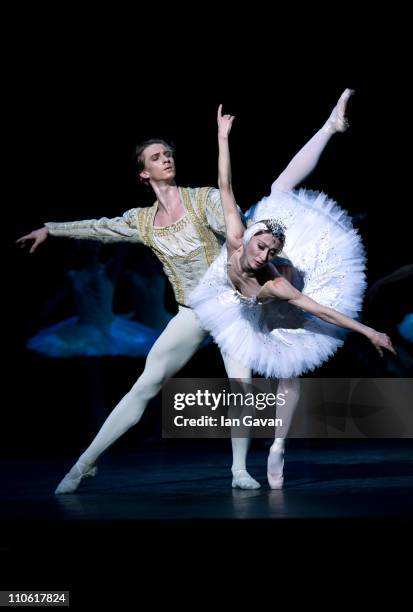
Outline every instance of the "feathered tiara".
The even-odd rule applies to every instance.
[[[280,220],[273,218],[268,219],[263,219],[259,222],[264,223],[273,236],[279,240],[283,243],[285,242],[285,235],[286,227]]]

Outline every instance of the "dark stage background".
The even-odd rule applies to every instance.
[[[53,472],[53,461],[68,464],[77,457],[118,400],[126,393],[143,369],[144,360],[124,357],[93,359],[47,359],[25,349],[26,340],[41,328],[76,314],[73,299],[55,300],[66,288],[65,272],[76,263],[77,253],[75,242],[51,238],[32,256],[14,246],[15,239],[47,222],[118,216],[132,207],[152,204],[152,198],[140,190],[131,158],[137,141],[154,136],[170,137],[176,145],[177,179],[178,185],[216,185],[216,110],[219,103],[236,118],[231,139],[235,192],[243,211],[267,193],[273,180],[326,119],[343,89],[350,86],[357,91],[349,106],[350,131],[333,137],[315,172],[305,181],[305,187],[325,191],[356,218],[368,253],[368,286],[412,261],[408,158],[402,148],[409,140],[410,102],[402,49],[387,40],[392,28],[388,15],[376,41],[372,42],[373,21],[364,29],[358,14],[351,15],[345,36],[337,39],[337,17],[328,11],[328,25],[303,23],[303,33],[295,29],[295,19],[286,21],[247,9],[243,22],[224,24],[220,13],[207,16],[202,6],[192,27],[172,26],[166,14],[150,15],[147,6],[125,32],[104,11],[93,16],[57,15],[36,7],[17,19],[6,54],[8,112],[3,115],[10,134],[6,165],[9,188],[4,203],[3,237],[4,371],[1,450],[7,483],[16,487],[12,503],[19,503],[20,480],[7,468],[10,457],[18,474],[25,474],[32,459],[35,490],[27,489],[29,515],[36,502],[38,465]],[[216,522],[174,525],[138,525],[135,532],[130,522],[114,525],[110,553],[105,539],[108,523],[80,527],[74,522],[63,547],[52,519],[66,521],[54,508],[43,520],[50,531],[17,519],[8,539],[8,521],[2,533],[2,558],[10,581],[2,588],[53,588],[85,583],[91,603],[95,598],[88,584],[95,565],[112,585],[112,566],[119,563],[121,586],[135,586],[144,562],[157,576],[176,566],[176,551],[190,551],[188,558],[198,560],[193,572],[207,565],[203,554],[220,552],[221,572],[236,564],[237,582],[245,576],[245,533],[252,549],[248,563],[261,562],[261,548],[277,551],[269,567],[272,582],[280,571],[280,534],[284,567],[310,572],[321,526],[293,521],[268,537],[268,523],[253,522],[230,532],[228,520],[217,533]],[[109,453],[128,458],[128,452],[188,448],[188,465],[194,452],[217,448],[230,454],[228,441],[161,441],[161,407],[159,397],[151,403],[140,424],[120,439]],[[326,566],[334,567],[334,585],[338,574],[332,555],[353,554],[342,576],[366,576],[365,550],[377,551],[375,568],[390,566],[382,562],[383,530],[362,523],[359,532],[364,538],[355,541],[355,524],[349,524],[338,540],[331,539],[331,523],[325,527],[329,542],[323,565],[316,565],[324,587]],[[350,336],[344,348],[313,376],[406,376],[406,368],[388,358],[383,363],[361,338]],[[365,308],[361,320],[395,336],[395,324],[412,308],[411,284],[404,282],[380,296],[374,308]],[[179,375],[189,377],[226,376],[219,353],[213,344],[201,349]],[[125,249],[125,266],[147,269],[154,261],[143,247]],[[116,312],[129,312],[134,301],[124,286],[119,286],[114,305]],[[117,253],[116,247],[107,244],[100,255],[105,262]],[[175,583],[168,592],[185,596],[186,584]],[[170,288],[165,295],[166,309],[176,312]],[[30,545],[36,532],[44,544],[39,553]],[[409,346],[398,337],[398,347],[409,354]],[[252,578],[261,586],[262,565]],[[353,550],[361,551],[359,568]],[[132,553],[133,564],[122,563]],[[397,25],[398,42],[404,36]],[[53,493],[48,483],[48,504]],[[407,537],[403,524],[399,534]],[[45,561],[36,565],[38,554]]]
[[[235,192],[243,210],[268,193],[271,183],[301,146],[321,127],[346,85],[357,90],[347,109],[351,129],[332,138],[315,171],[303,186],[325,191],[354,216],[368,252],[368,286],[411,261],[411,232],[407,220],[410,204],[403,194],[401,176],[404,161],[398,147],[403,113],[402,83],[385,79],[373,62],[343,62],[328,72],[320,59],[304,67],[273,60],[269,49],[236,52],[195,56],[191,67],[182,52],[178,57],[169,44],[133,50],[126,46],[98,49],[84,35],[74,46],[55,39],[54,53],[40,42],[25,58],[17,75],[14,101],[19,121],[12,157],[15,162],[10,210],[5,275],[10,313],[5,322],[8,343],[4,353],[10,373],[6,381],[13,398],[6,415],[8,426],[2,450],[16,454],[78,451],[89,440],[96,427],[140,374],[145,360],[125,357],[111,358],[59,359],[45,358],[25,350],[25,341],[40,329],[76,313],[70,296],[59,301],[55,298],[65,287],[65,271],[75,265],[77,255],[74,240],[49,238],[33,256],[13,246],[13,240],[50,220],[58,221],[117,216],[132,207],[152,204],[153,198],[139,186],[132,157],[136,143],[147,137],[162,136],[176,143],[177,183],[183,185],[216,185],[216,107],[222,101],[226,111],[236,115],[231,141]],[[362,338],[350,336],[345,346],[328,364],[315,371],[316,376],[371,376],[408,375],[396,365],[381,361]],[[391,333],[411,304],[410,283],[406,280],[387,291],[373,307],[363,313],[363,321]],[[226,376],[218,350],[212,345],[201,350],[182,372],[182,376]],[[119,444],[133,447],[146,438],[155,439],[160,436],[159,400],[155,400],[136,431],[129,432]],[[124,266],[141,270],[156,262],[144,246],[127,247]],[[115,312],[128,312],[133,300],[121,283],[115,295]],[[117,253],[115,246],[105,244],[100,257],[105,261]],[[169,285],[164,299],[167,310],[176,311]]]

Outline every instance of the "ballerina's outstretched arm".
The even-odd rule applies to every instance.
[[[218,144],[219,148],[218,165],[218,181],[224,214],[226,229],[226,240],[229,251],[238,249],[242,243],[242,239],[245,229],[241,221],[240,215],[233,192],[232,188],[231,167],[229,145],[229,136],[234,118],[234,116],[228,115],[222,115],[222,103],[218,108],[217,118],[218,126]]]
[[[333,134],[337,132],[342,132],[346,130],[348,126],[347,120],[345,118],[345,112],[348,99],[355,92],[350,89],[346,89],[340,97],[329,118],[322,128],[315,134],[293,158],[285,169],[279,176],[272,185],[272,189],[282,191],[287,191],[293,189],[300,183],[314,170],[325,147]]]
[[[378,351],[381,356],[383,356],[382,348],[385,348],[394,354],[397,354],[393,346],[390,338],[385,334],[377,331],[331,308],[324,306],[302,293],[294,287],[282,276],[274,280],[269,281],[265,284],[257,297],[269,298],[274,297],[286,300],[291,304],[318,317],[323,320],[343,328],[358,332],[366,336]]]

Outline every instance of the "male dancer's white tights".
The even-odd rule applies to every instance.
[[[93,465],[102,453],[141,418],[148,402],[157,395],[164,383],[178,372],[188,361],[192,357],[207,334],[201,327],[194,314],[190,308],[179,306],[179,312],[169,323],[157,340],[148,354],[144,370],[142,374],[130,390],[116,406],[106,420],[90,445],[79,458],[78,462],[87,466]],[[233,463],[232,470],[237,486],[237,477],[243,477],[242,488],[256,488],[260,485],[246,473],[246,458],[250,440],[246,438],[232,438]],[[250,370],[244,366],[236,362],[227,355],[222,354],[228,378],[237,378],[250,379]]]

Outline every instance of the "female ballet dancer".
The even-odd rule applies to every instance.
[[[282,418],[283,430],[287,434],[299,396],[298,376],[317,367],[331,356],[343,342],[343,328],[364,334],[381,354],[383,348],[395,352],[389,337],[353,319],[361,308],[363,291],[365,287],[364,268],[365,256],[360,237],[353,228],[349,215],[323,193],[305,191],[292,191],[304,172],[297,172],[297,159],[294,167],[288,166],[272,185],[271,193],[247,212],[251,222],[247,230],[242,224],[232,188],[230,156],[228,137],[235,117],[223,114],[221,104],[218,109],[219,183],[226,224],[226,244],[197,287],[190,295],[189,302],[202,326],[209,331],[220,348],[242,364],[266,377],[279,379],[279,390],[289,399],[277,415]],[[276,437],[269,454],[267,474],[271,488],[281,488],[283,484],[284,439]],[[272,260],[282,251],[292,264],[290,282],[279,271]],[[347,128],[342,105],[337,105],[338,112],[332,120],[339,132]],[[340,100],[347,99],[353,91],[346,89]],[[327,122],[325,130],[331,129]]]

